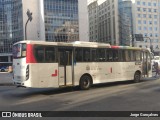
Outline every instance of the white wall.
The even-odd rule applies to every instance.
[[[31,22],[29,20],[27,27],[27,39],[30,40],[43,40],[44,42],[45,38],[45,33],[44,18],[44,9],[43,0],[22,0],[23,10],[23,20],[24,36],[25,34],[25,25],[28,18],[27,14],[26,13],[29,8],[30,12],[32,12],[32,16],[33,18]]]
[[[78,0],[79,5],[78,3],[79,10],[78,8],[79,12],[79,40],[82,41],[89,41],[89,26],[88,22],[89,24],[88,19],[88,13],[87,4],[87,0]]]

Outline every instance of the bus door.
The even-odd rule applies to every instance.
[[[71,80],[73,80],[72,75],[73,75],[73,71],[72,71],[73,69],[72,64],[73,64],[72,60],[73,56],[73,50],[71,49],[63,49],[65,48],[61,49],[59,47],[58,51],[58,55],[59,69],[59,86],[64,86],[71,85],[71,86],[73,85],[73,81]]]
[[[143,64],[142,62],[143,67],[142,68],[142,72],[144,77],[149,77],[150,76],[151,68],[151,60],[149,52],[144,52],[146,51],[142,52],[142,60]]]

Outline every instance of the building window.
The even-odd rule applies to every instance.
[[[147,33],[144,33],[144,36],[147,37]]]
[[[156,27],[153,29],[156,31],[158,31],[158,28]]]
[[[144,27],[145,32],[147,29],[147,27]]]
[[[140,11],[140,8],[137,8],[137,11]]]
[[[158,34],[156,32],[155,37],[158,37]]]
[[[146,12],[146,8],[143,8],[143,11]]]
[[[147,15],[150,17],[148,18],[152,18],[152,15],[151,14]]]
[[[143,23],[146,24],[146,20],[144,20]]]
[[[152,30],[152,27],[149,27],[149,30]]]
[[[149,21],[149,24],[152,24],[152,21]]]
[[[141,26],[140,27],[139,25],[138,30],[141,30]]]
[[[151,12],[151,9],[149,7],[148,12]]]
[[[146,18],[146,14],[143,14],[143,17]]]
[[[141,24],[141,20],[138,20],[138,24]]]
[[[157,21],[154,21],[154,24],[157,25]]]
[[[143,3],[144,7],[146,4],[144,1]]]
[[[138,18],[142,17],[141,16],[141,14],[138,14]]]
[[[157,6],[157,4],[155,3],[153,3],[153,6]]]
[[[140,5],[140,1],[137,1],[137,5]]]
[[[148,6],[151,6],[151,2],[148,2]]]
[[[157,19],[157,15],[154,15],[154,18]]]

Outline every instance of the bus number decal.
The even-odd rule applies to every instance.
[[[52,77],[56,77],[58,74],[58,69],[57,71],[56,69],[54,74],[52,74]]]

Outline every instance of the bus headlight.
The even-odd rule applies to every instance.
[[[26,80],[30,79],[29,78],[29,65],[27,65],[26,72]]]

